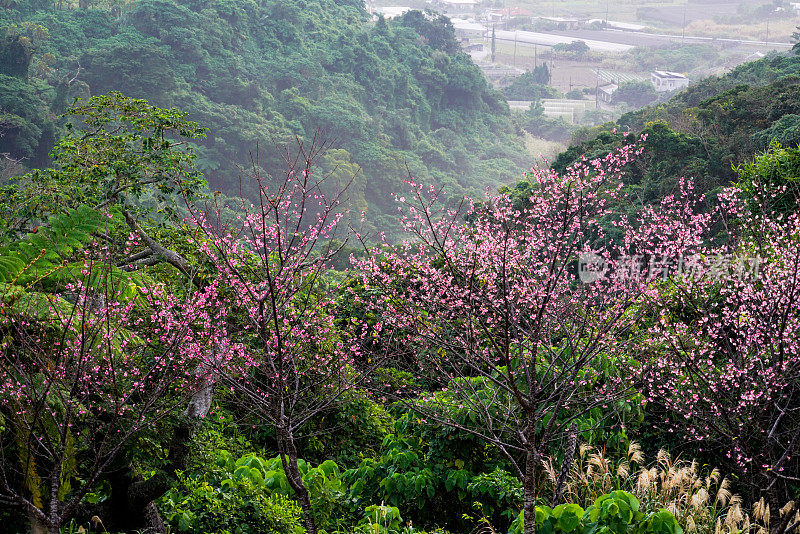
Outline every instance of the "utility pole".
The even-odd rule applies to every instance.
[[[495,63],[496,55],[496,40],[495,27],[493,24],[492,28],[491,41],[491,59],[492,63]]]
[[[769,19],[767,19],[766,26],[765,47],[766,46],[768,46],[769,40]]]
[[[534,42],[534,68],[537,68],[538,66],[538,61],[537,46]]]
[[[598,68],[596,72],[597,76],[596,77],[596,88],[595,95],[596,105],[596,109],[600,109],[599,102],[599,89],[600,73],[600,69]]]
[[[685,6],[684,11],[683,17],[682,38],[681,44],[684,46],[685,40],[686,17],[687,15],[687,6]]]
[[[515,30],[514,35],[514,43],[513,62],[513,66],[516,67],[516,63],[517,45],[517,30]]]

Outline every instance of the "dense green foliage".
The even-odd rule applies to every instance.
[[[411,361],[396,360],[393,367],[373,371],[371,389],[352,389],[339,402],[314,415],[298,438],[299,472],[310,495],[313,518],[324,531],[387,534],[445,530],[458,533],[485,524],[499,532],[520,533],[523,525],[521,476],[507,454],[474,432],[505,417],[499,412],[478,413],[455,394],[460,382],[470,383],[476,397],[503,405],[508,394],[488,377],[443,378]],[[110,251],[121,261],[111,263],[103,276],[128,284],[132,292],[160,280],[179,295],[186,291],[185,279],[167,265],[149,264],[133,273],[122,273],[130,253],[130,220],[119,215],[129,209],[154,236],[198,262],[186,240],[178,199],[203,189],[192,152],[180,140],[199,138],[205,131],[176,110],[166,110],[114,93],[80,102],[67,115],[84,120],[72,126],[54,151],[55,167],[32,173],[4,189],[2,248],[0,258],[2,313],[7,314],[22,299],[51,302],[80,269],[80,261],[101,238],[110,244],[121,237],[128,245]],[[137,478],[158,482],[164,490],[155,497],[158,511],[176,533],[197,531],[298,534],[305,530],[296,496],[277,450],[275,429],[220,385],[207,418],[188,439],[182,465],[176,468],[174,440],[183,426],[177,413],[128,443],[112,469],[106,470],[83,498],[73,526],[89,526],[93,511],[101,508],[111,531],[127,523],[110,512],[119,498],[119,472],[135,471]],[[660,452],[657,469],[644,467],[630,436],[648,439],[648,449],[680,443],[652,421],[663,420],[657,404],[644,405],[635,391],[611,404],[594,407],[572,420],[574,437],[557,447],[546,461],[536,512],[537,527],[543,532],[570,534],[678,534],[700,516],[704,533],[726,514],[738,529],[742,510],[700,504],[671,488],[644,485],[652,470],[662,469],[661,485],[675,473]],[[738,167],[740,189],[756,210],[762,191],[783,193],[772,197],[775,211],[791,212],[796,200],[797,151],[772,144],[768,152]],[[682,154],[695,154],[698,169],[703,169],[702,144],[660,122],[647,125],[647,160],[635,163],[630,190],[654,200],[667,194],[675,182],[642,182],[648,168],[671,165]],[[339,286],[335,309],[337,335],[351,336],[350,323],[369,329],[376,324],[358,299],[367,295],[357,277]],[[584,384],[587,394],[602,383],[623,379],[632,369],[614,354],[604,354],[590,363],[599,374]],[[69,462],[69,476],[76,480],[92,465],[82,442]],[[715,478],[692,465],[693,481],[685,491],[706,490]],[[42,224],[34,233],[18,235],[23,225],[9,217],[14,207],[35,206],[21,210],[26,221]],[[597,154],[626,135],[604,131],[594,141]],[[523,181],[508,191],[522,202],[537,185]],[[677,518],[667,511],[663,495],[692,510]],[[442,426],[425,419],[425,409],[434,409],[457,426]],[[569,475],[567,493],[558,493],[558,466]],[[603,449],[602,456],[575,449],[577,441]],[[208,267],[195,266],[204,275],[190,279],[203,286]],[[38,475],[30,476],[34,495],[41,490]],[[661,167],[664,174],[679,173],[681,168]],[[726,459],[706,453],[715,463]],[[16,444],[6,452],[19,455]],[[39,194],[44,189],[61,195]],[[383,348],[371,347],[376,356]]]
[[[668,46],[660,47],[635,47],[625,54],[636,71],[644,72],[656,69],[663,69],[665,65],[669,65],[670,70],[678,72],[688,72],[703,64],[712,64],[721,57],[716,48],[696,44],[682,45],[678,42]]]
[[[640,511],[640,502],[633,494],[620,490],[616,490],[601,496],[589,507],[585,511],[577,504],[561,504],[552,509],[546,506],[538,507],[536,520],[538,531],[544,534],[556,533],[561,534],[625,534],[629,533],[642,534],[682,534],[683,530],[669,511],[661,510],[646,514]]]
[[[506,96],[508,100],[538,100],[544,98],[559,98],[561,95],[559,91],[553,87],[549,86],[550,77],[549,68],[545,65],[537,66],[533,71],[528,71],[519,76],[513,78],[510,84],[502,89],[502,93]]]
[[[612,102],[617,103],[624,103],[630,106],[638,108],[652,103],[657,97],[655,89],[650,81],[633,81],[620,84],[618,88],[612,95]]]
[[[215,189],[239,193],[238,166],[250,167],[250,155],[260,143],[259,164],[269,173],[280,176],[283,163],[278,147],[290,144],[296,135],[309,140],[319,128],[341,150],[328,154],[323,171],[345,168],[357,176],[349,192],[350,208],[368,212],[368,219],[381,230],[393,227],[391,193],[399,191],[408,171],[426,182],[445,186],[449,194],[460,195],[514,180],[526,162],[522,146],[507,107],[460,48],[448,21],[412,11],[399,20],[371,22],[359,2],[320,0],[303,2],[285,1],[141,0],[127,4],[118,12],[97,9],[63,10],[50,3],[22,2],[0,13],[0,25],[8,36],[0,45],[0,122],[0,150],[33,166],[44,166],[61,122],[55,118],[75,96],[95,95],[116,90],[162,107],[178,107],[209,129],[209,136],[198,142],[198,165]]]
[[[797,116],[800,111],[800,60],[797,56],[775,55],[738,67],[724,76],[705,79],[673,97],[668,102],[625,114],[617,122],[580,130],[573,137],[574,145],[553,160],[553,168],[561,171],[584,156],[589,158],[603,155],[642,134],[647,134],[646,149],[638,162],[630,167],[630,178],[633,193],[648,203],[658,200],[673,189],[677,176],[693,176],[704,192],[712,192],[733,182],[736,176],[734,168],[765,149],[774,138],[786,147],[797,144]]]
[[[564,409],[525,421],[512,409],[514,390],[500,380],[528,357],[522,349],[493,372],[442,373],[419,356],[448,356],[371,308],[393,283],[404,300],[418,291],[387,263],[388,286],[368,285],[365,272],[352,276],[348,256],[370,252],[332,244],[331,269],[303,275],[303,265],[325,259],[325,251],[311,247],[287,277],[285,307],[306,306],[298,320],[263,319],[266,296],[259,300],[262,321],[254,329],[244,306],[228,304],[240,286],[223,283],[230,256],[215,264],[206,248],[218,245],[208,228],[218,224],[229,236],[241,229],[236,195],[251,196],[258,184],[238,178],[237,164],[253,163],[278,181],[295,152],[284,148],[297,136],[308,147],[319,128],[336,141],[313,160],[333,191],[350,182],[348,207],[366,212],[376,230],[395,230],[393,193],[402,194],[407,171],[455,196],[515,180],[525,157],[518,130],[566,141],[575,127],[545,117],[539,102],[513,119],[503,98],[534,100],[554,96],[546,66],[524,74],[500,93],[493,90],[459,47],[448,19],[415,10],[393,21],[371,20],[357,0],[133,0],[99,8],[61,9],[51,0],[23,0],[2,4],[0,50],[0,151],[33,171],[0,183],[0,394],[0,525],[11,532],[24,532],[48,506],[61,511],[74,499],[60,532],[140,531],[146,513],[162,518],[172,532],[304,534],[309,514],[322,533],[397,534],[468,532],[523,534],[525,502],[539,534],[760,534],[769,526],[756,475],[719,448],[685,439],[696,431],[673,409],[645,396],[647,378],[662,339],[650,346],[626,343],[652,336],[659,321],[677,324],[688,343],[713,345],[712,335],[691,328],[724,303],[717,287],[683,297],[667,279],[653,281],[653,294],[670,300],[663,316],[647,315],[582,364],[579,382],[551,383],[533,367],[531,388],[593,398],[608,385],[627,383],[623,393],[578,412]],[[625,193],[599,221],[610,241],[622,239],[618,219],[674,194],[682,176],[695,176],[698,189],[713,193],[734,182],[748,212],[791,219],[800,198],[800,57],[774,55],[697,84],[663,104],[626,114],[618,122],[580,130],[552,166],[558,172],[646,136],[642,150],[625,169]],[[330,319],[322,337],[298,335],[301,358],[297,382],[308,386],[309,397],[284,401],[309,406],[288,450],[284,429],[253,404],[276,402],[270,395],[243,397],[231,386],[253,370],[208,369],[231,339],[169,338],[143,301],[162,289],[176,308],[201,289],[218,297],[227,314],[209,319],[213,330],[235,331],[259,348],[273,325],[298,331],[318,308]],[[162,410],[136,423],[111,460],[100,466],[95,439],[108,422],[146,412],[155,401],[123,389],[138,362],[184,342],[208,358],[172,386],[154,384]],[[72,381],[46,382],[49,371],[69,368],[58,348],[36,361],[37,350],[85,337],[84,325],[119,308],[130,308],[130,321],[122,326],[111,320],[79,347],[81,356],[108,347],[107,362],[78,369]],[[257,292],[276,282],[271,272],[284,266],[283,250],[262,236],[246,245],[238,281]],[[568,427],[536,462],[535,476],[523,472],[527,438],[554,425]],[[546,368],[559,368],[575,347],[553,330],[534,356]],[[330,360],[316,370],[313,359],[341,342],[349,356],[341,374],[359,379],[334,392]],[[776,499],[792,498],[800,526],[800,487],[789,477],[771,497],[773,526],[781,516]],[[787,381],[784,413],[762,412],[763,420],[795,417],[800,383],[795,372]],[[615,98],[636,106],[655,96],[648,83],[623,84]],[[541,185],[529,177],[501,190],[525,208]],[[74,420],[61,417],[72,392],[88,390]],[[474,337],[477,344],[499,337],[503,325],[496,321]],[[213,211],[219,205],[219,219],[204,226],[186,213]],[[465,227],[477,230],[488,201],[467,217]],[[438,255],[425,265],[437,274],[454,268]],[[471,326],[466,319],[435,332],[441,338]],[[301,216],[297,225],[279,236],[303,242]],[[303,500],[288,459],[292,456],[309,499]],[[42,410],[25,411],[21,383]],[[89,419],[93,405],[114,405],[103,418]],[[158,339],[156,350],[135,343],[140,334]],[[260,196],[274,211],[294,209],[267,196]],[[37,444],[34,421],[42,412],[46,423]],[[560,46],[564,55],[584,55],[583,46]],[[707,365],[715,372],[725,367],[725,352]],[[527,504],[526,476],[539,490]],[[781,260],[779,251],[764,248],[765,261]],[[564,323],[580,317],[571,307],[562,310]],[[635,300],[623,313],[635,314],[647,304]],[[140,374],[148,385],[162,365]],[[67,330],[68,317],[82,314],[77,328]],[[495,442],[480,432],[487,428],[499,428]],[[788,310],[783,323],[797,324],[796,311]],[[418,318],[430,323],[443,306]],[[90,296],[77,305],[81,282]],[[645,462],[638,440],[655,462]],[[264,245],[263,264],[254,250]]]
[[[457,533],[476,524],[490,524],[501,532],[520,534],[522,486],[498,454],[468,433],[427,425],[411,412],[396,406],[390,429],[385,429],[380,447],[372,455],[347,469],[328,458],[317,465],[301,460],[300,465],[320,522],[329,531],[390,532],[417,532],[443,529]],[[278,458],[266,458],[256,447],[260,428],[232,425],[231,413],[218,406],[211,421],[196,439],[189,467],[159,503],[164,515],[177,532],[205,530],[284,533],[303,532],[296,503],[288,499],[293,496]],[[681,534],[682,530],[673,516],[648,499],[641,507],[638,499],[626,491],[615,491],[595,497],[594,504],[584,510],[579,503],[559,505],[553,509],[543,504],[537,510],[537,526],[544,532],[573,534]],[[326,436],[341,454],[350,446],[342,438],[355,438],[371,432],[367,424],[348,430],[335,426]],[[365,423],[380,405],[373,401],[354,400],[341,406],[341,411]]]
[[[793,213],[800,197],[800,148],[793,146],[785,148],[781,147],[778,139],[771,142],[769,149],[752,160],[745,162],[737,167],[738,179],[737,185],[745,193],[751,209],[761,209],[776,215],[787,215]]]
[[[279,458],[266,459],[251,452],[235,459],[227,449],[211,447],[200,451],[204,462],[198,469],[179,477],[178,484],[161,499],[166,517],[178,532],[274,533],[289,534],[302,532],[299,506],[289,498],[292,494]],[[329,460],[317,467],[312,467],[303,461],[300,466],[305,481],[312,493],[319,521],[326,523],[329,518],[332,506],[342,493],[338,467]],[[199,445],[208,446],[213,444],[200,439]]]
[[[128,98],[117,92],[77,102],[65,116],[70,119],[65,128],[66,132],[51,152],[53,166],[35,171],[2,188],[2,193],[8,197],[6,206],[14,208],[1,214],[8,231],[23,229],[52,213],[81,206],[99,207],[119,204],[142,214],[150,209],[157,218],[174,218],[176,214],[175,199],[180,195],[195,196],[207,186],[194,164],[196,156],[186,144],[186,139],[203,139],[206,131],[193,122],[185,120],[185,113],[155,108],[144,100]]]
[[[520,118],[520,124],[523,129],[533,135],[547,139],[563,142],[567,142],[575,129],[575,126],[560,118],[553,119],[545,116],[543,106],[538,102],[533,102]]]
[[[553,52],[566,58],[573,59],[582,59],[589,53],[590,49],[588,45],[583,40],[576,40],[569,43],[558,43],[553,46]]]

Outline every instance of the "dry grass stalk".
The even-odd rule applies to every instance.
[[[580,445],[571,469],[565,495],[566,500],[587,507],[598,497],[615,489],[630,491],[638,497],[645,512],[660,509],[667,509],[675,515],[685,532],[695,534],[765,534],[769,531],[770,508],[761,501],[754,506],[752,517],[745,512],[740,498],[730,492],[730,480],[722,477],[717,468],[710,471],[695,462],[673,457],[667,450],[658,451],[654,464],[648,466],[638,443],[631,442],[624,457],[620,459],[610,458],[604,449],[596,449],[585,444]],[[553,483],[558,475],[553,460],[544,462],[547,479]],[[790,511],[788,507],[780,511],[784,515]]]

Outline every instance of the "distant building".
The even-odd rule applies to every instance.
[[[542,99],[540,101],[544,111],[544,115],[550,118],[561,118],[570,123],[577,123],[582,117],[585,111],[594,108],[594,102],[586,100],[562,99]]]
[[[557,17],[538,17],[540,20],[551,23],[556,25],[559,30],[573,30],[582,28],[586,23],[586,21],[582,19],[565,18]]]
[[[456,19],[451,19],[455,32],[457,38],[463,39],[482,38],[486,36],[488,29],[482,24],[471,21]]]
[[[447,13],[473,13],[478,3],[478,0],[434,0],[434,5],[439,8],[444,10]]]
[[[598,87],[597,92],[598,99],[602,102],[606,103],[610,103],[613,95],[619,87],[617,84],[612,83],[608,83]]]
[[[395,18],[401,16],[412,9],[411,7],[403,6],[387,6],[375,8],[374,13],[383,15],[385,19],[390,19]]]
[[[651,81],[657,92],[663,92],[679,90],[688,87],[690,81],[685,75],[674,72],[657,70],[651,73]]]
[[[486,18],[491,22],[502,22],[507,21],[513,18],[531,18],[534,13],[524,8],[503,8],[501,9],[494,9],[486,12]]]
[[[524,70],[519,68],[492,64],[481,64],[480,67],[485,77],[497,87],[502,87],[508,85],[515,77],[519,76],[525,72]]]

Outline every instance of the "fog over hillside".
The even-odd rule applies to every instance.
[[[800,534],[800,0],[0,0],[0,534]]]

